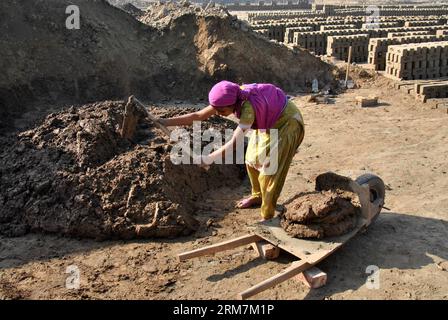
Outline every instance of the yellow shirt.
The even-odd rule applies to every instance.
[[[304,123],[302,115],[300,111],[294,103],[289,99],[287,105],[282,112],[279,118],[275,123],[273,128],[279,129],[287,120],[291,118],[296,118],[304,127]],[[239,124],[242,129],[246,129],[251,128],[256,119],[255,116],[255,112],[250,102],[246,100],[241,107],[241,111]]]

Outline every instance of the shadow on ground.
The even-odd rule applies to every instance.
[[[327,286],[318,289],[310,290],[305,299],[322,299],[328,296],[348,290],[355,290],[366,284],[367,277],[366,268],[370,265],[377,266],[381,269],[420,269],[435,262],[430,255],[436,256],[442,260],[448,260],[448,249],[446,245],[446,241],[448,234],[448,222],[443,220],[389,212],[382,214],[369,228],[366,232],[358,235],[349,241],[346,245],[323,261],[317,266],[328,274]]]

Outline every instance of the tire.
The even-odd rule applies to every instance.
[[[367,184],[369,185],[370,193],[370,202],[374,202],[378,200],[379,199],[383,199],[382,203],[384,203],[385,197],[385,185],[382,179],[377,176],[373,174],[364,174],[360,176],[355,180],[359,185]]]
[[[385,185],[382,179],[377,176],[373,174],[364,174],[360,176],[355,180],[360,186],[366,184],[369,186],[370,194],[370,201],[373,205],[373,203],[378,203],[378,212],[376,212],[371,222],[375,221],[381,211],[383,206],[385,202]]]

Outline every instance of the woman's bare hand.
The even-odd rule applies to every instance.
[[[209,157],[211,156],[201,156],[201,162],[199,166],[203,168],[208,169],[210,166],[212,162],[211,158]]]

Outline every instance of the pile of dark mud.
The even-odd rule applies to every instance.
[[[17,1],[0,1],[0,39],[0,130],[10,124],[26,110],[32,110],[35,104],[55,105],[80,104],[123,98],[133,95],[155,102],[169,100],[206,101],[208,92],[215,83],[224,79],[240,83],[273,83],[288,91],[297,91],[311,87],[312,80],[316,78],[322,86],[333,82],[332,67],[302,49],[294,51],[282,45],[274,43],[251,31],[245,23],[230,15],[220,7],[211,7],[206,10],[186,3],[153,4],[138,21],[135,16],[109,4],[106,0],[77,0],[76,4],[80,10],[80,29],[67,29],[67,3],[59,0]]]
[[[352,192],[336,189],[334,190],[317,191],[309,193],[302,193],[295,197],[292,201],[285,205],[286,210],[281,214],[281,225],[290,236],[298,238],[321,238],[341,235],[350,231],[356,226],[360,208],[357,195]]]
[[[223,187],[235,187],[241,184],[245,172],[243,165],[212,165],[208,170],[195,165],[174,165],[170,159],[171,146],[158,128],[144,117],[144,112],[137,109],[134,115],[137,120],[136,131],[132,140],[124,139],[120,134],[126,103],[122,101],[108,101],[77,107],[73,106],[67,110],[49,115],[44,122],[32,129],[21,133],[16,137],[2,138],[2,148],[0,152],[0,235],[16,236],[31,232],[45,232],[77,237],[84,237],[100,239],[119,238],[123,239],[157,237],[174,237],[189,234],[198,228],[198,222],[194,217],[195,205],[205,192]],[[212,126],[219,130],[234,128],[235,124],[229,120],[218,118],[204,124],[203,129]],[[180,112],[178,108],[153,108],[160,116],[184,113],[190,110]]]

